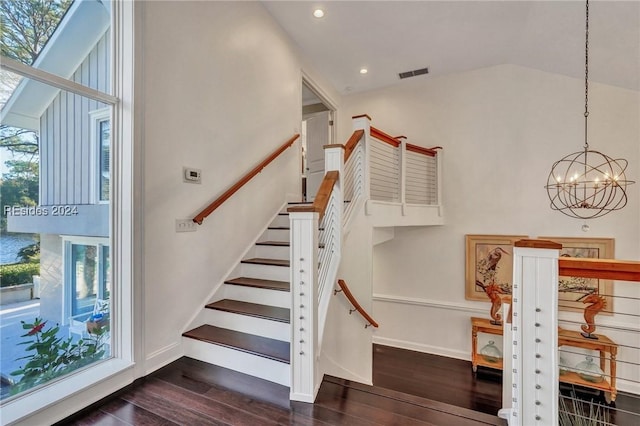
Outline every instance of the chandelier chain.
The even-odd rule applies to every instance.
[[[587,121],[589,113],[588,106],[588,86],[589,56],[589,2],[590,1],[586,0],[585,15],[585,110],[584,114],[585,120],[585,136],[584,147],[587,151],[589,147],[588,140],[588,123]]]

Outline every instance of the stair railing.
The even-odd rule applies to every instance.
[[[292,331],[291,360],[292,367],[290,399],[305,402],[314,402],[322,378],[318,368],[318,362],[326,317],[330,299],[340,263],[345,217],[352,215],[354,210],[363,204],[366,185],[366,175],[364,142],[368,133],[368,120],[355,118],[354,122],[355,132],[345,145],[325,145],[325,175],[312,206],[295,206],[288,209],[290,218],[292,303],[291,316]],[[348,190],[348,200],[345,204],[344,189]]]
[[[364,140],[365,134],[365,130],[361,128],[355,130],[350,138],[345,145],[344,150],[344,171],[343,186],[344,208],[344,216],[345,230],[347,230],[354,212],[357,212],[364,200],[365,188],[365,143],[358,143]],[[366,123],[355,123],[362,126]]]
[[[292,300],[291,318],[292,330],[291,363],[292,367],[290,399],[299,401],[314,402],[321,380],[318,363],[322,343],[324,327],[330,299],[340,264],[342,242],[349,229],[352,220],[368,199],[400,203],[437,204],[440,199],[440,166],[436,148],[424,148],[409,144],[402,138],[395,138],[370,125],[371,118],[367,115],[353,116],[353,133],[345,145],[325,145],[325,178],[312,206],[297,206],[289,208]]]
[[[602,334],[579,333],[581,321],[560,318],[558,312],[559,277],[592,278],[618,280],[616,286],[623,285],[621,281],[640,282],[640,262],[605,259],[592,259],[559,257],[561,245],[551,241],[539,240],[522,240],[515,243],[511,318],[505,321],[504,342],[503,409],[499,412],[500,417],[507,419],[509,426],[558,424],[559,416],[571,418],[579,417],[581,410],[574,412],[566,403],[566,410],[559,401],[558,381],[595,387],[604,390],[606,399],[616,399],[616,376],[620,379],[620,373],[616,371],[616,363],[625,365],[627,376],[622,378],[631,387],[636,387],[640,376],[637,367],[637,361],[640,348],[631,342],[637,342],[640,331],[636,325],[626,326],[619,322],[603,321],[600,327],[614,333],[620,341],[615,344]],[[560,378],[560,354],[581,355],[573,348],[583,348],[600,357],[600,367],[603,371],[602,381],[593,386],[590,381],[573,378],[571,371]],[[634,308],[636,297],[612,295],[603,296],[619,297],[627,309]],[[613,311],[608,313],[624,317],[637,317],[637,310],[633,312]],[[578,373],[585,371],[564,365],[569,370]],[[559,321],[563,324],[578,330],[559,328]],[[570,347],[559,350],[559,340]],[[637,421],[638,416],[631,413],[633,421]],[[614,406],[605,408],[610,411],[616,410]]]
[[[345,281],[339,278],[338,283],[339,289],[335,289],[333,293],[335,295],[342,292],[349,301],[354,308],[349,310],[349,313],[357,312],[368,322],[365,324],[365,328],[371,326],[375,328],[379,327],[378,323],[366,312],[355,298],[348,287]]]
[[[206,207],[193,218],[193,222],[201,225],[204,219],[212,213],[234,194],[258,174],[268,165],[282,154],[286,150],[299,138],[300,134],[296,134],[287,141],[240,179],[226,191]]]
[[[441,200],[441,157],[437,152],[443,147],[426,148],[408,143],[405,136],[394,137],[374,127],[371,127],[369,144],[370,148],[370,178],[369,195],[371,200],[393,203],[428,205],[438,205]]]

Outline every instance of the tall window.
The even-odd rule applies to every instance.
[[[0,1],[0,121],[0,146],[2,161],[11,160],[5,167],[13,167],[12,184],[24,184],[12,199],[4,190],[10,186],[2,182],[2,224],[8,232],[30,233],[38,242],[9,260],[26,273],[11,275],[16,279],[39,282],[40,298],[27,304],[33,312],[0,317],[2,332],[0,373],[12,380],[2,380],[0,399],[3,424],[18,422],[41,424],[57,421],[64,410],[48,410],[49,406],[62,401],[77,410],[111,386],[129,384],[134,380],[133,361],[133,235],[131,214],[133,208],[133,113],[130,108],[133,103],[134,3],[128,0],[95,1],[91,0]],[[87,358],[63,357],[69,345],[85,345]],[[3,322],[17,317],[25,321],[8,341],[8,330],[15,325]],[[25,340],[49,339],[47,351]],[[43,355],[56,357],[63,356],[62,363],[41,361]],[[98,351],[86,346],[88,341],[99,341],[103,344]],[[0,234],[2,249],[9,246],[4,228]],[[3,286],[9,276],[3,264]],[[20,147],[20,151],[5,152],[11,147]],[[16,353],[17,348],[28,353]]]

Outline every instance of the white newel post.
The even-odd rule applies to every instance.
[[[399,182],[400,203],[402,204],[402,214],[405,215],[406,195],[406,172],[407,150],[407,142],[405,137],[400,137],[399,156],[400,171]]]
[[[363,178],[364,194],[365,200],[371,199],[370,192],[370,125],[371,119],[367,114],[353,117],[353,130],[364,130],[364,139],[361,143],[364,148],[364,156],[363,160],[364,164],[363,169]]]
[[[439,215],[443,217],[443,210],[442,212],[443,207],[442,188],[443,183],[442,162],[443,164],[442,158],[443,150],[441,149],[437,151],[436,158],[436,180],[437,190],[436,194],[437,198],[436,203],[439,207]]]
[[[544,426],[558,424],[558,364],[557,360],[558,338],[557,321],[558,299],[558,261],[560,245],[549,241],[533,240],[521,240],[515,244],[514,251],[513,286],[512,300],[513,308],[511,342],[505,340],[505,346],[511,344],[511,356],[511,407],[508,411],[509,426]],[[505,375],[510,372],[505,369]]]
[[[313,403],[320,385],[318,376],[317,349],[318,324],[317,311],[318,271],[317,267],[318,227],[319,214],[315,212],[289,212],[290,224],[291,294],[292,298],[291,319],[292,328],[291,355],[291,375],[290,400]]]

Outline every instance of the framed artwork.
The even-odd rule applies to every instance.
[[[466,235],[466,275],[465,298],[469,300],[491,301],[492,295],[503,294],[511,294],[511,289],[513,274],[513,245],[516,241],[527,238],[527,236],[503,235]]]
[[[559,276],[559,298],[558,302],[560,310],[569,311],[583,312],[586,306],[584,302],[589,294],[597,294],[604,297],[606,301],[606,307],[600,314],[609,316],[613,312],[612,281],[602,279]],[[560,252],[560,257],[614,259],[614,238],[575,238],[553,237],[538,237],[542,239],[550,240],[562,244],[563,247]]]

